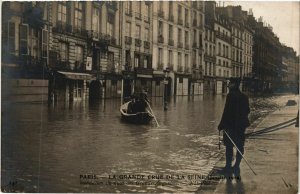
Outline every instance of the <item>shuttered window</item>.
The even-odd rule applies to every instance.
[[[19,46],[20,50],[19,50],[21,55],[28,55],[28,25],[22,24],[20,26],[20,33],[19,38],[20,36]]]

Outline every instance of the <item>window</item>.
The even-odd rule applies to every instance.
[[[209,55],[212,55],[212,47],[213,46],[209,45]]]
[[[150,35],[149,31],[149,28],[145,28],[145,41],[149,41],[150,38],[149,33]]]
[[[173,40],[173,26],[171,25],[169,25],[169,39],[172,40]]]
[[[29,52],[32,57],[37,58],[38,56],[38,55],[39,50],[38,52],[39,45],[38,47],[39,43],[38,43],[39,41],[38,40],[39,34],[37,30],[36,29],[32,29],[30,30],[31,36],[31,42],[29,42]]]
[[[188,16],[189,14],[188,9],[185,9],[185,22],[187,25],[188,21]]]
[[[63,61],[67,61],[68,59],[68,45],[66,43],[62,42],[60,42],[59,46],[60,56],[60,60]]]
[[[131,37],[131,23],[130,22],[126,22],[125,31],[125,35],[129,37]]]
[[[14,53],[15,53],[15,23],[11,22],[9,22],[8,25],[9,32],[8,33],[8,42],[9,52]]]
[[[163,1],[159,1],[159,11],[163,11]]]
[[[178,54],[178,66],[181,66],[182,64],[182,57],[180,51]]]
[[[163,22],[161,21],[159,21],[158,31],[158,35],[161,36],[163,36]]]
[[[100,21],[99,18],[99,9],[95,7],[93,7],[93,11],[92,26],[92,30],[95,32],[99,32]]]
[[[47,53],[48,49],[48,31],[43,29],[42,32],[42,56],[43,58],[47,58],[48,56],[48,51]]]
[[[115,16],[112,14],[108,14],[107,19],[107,27],[106,31],[107,29],[107,34],[111,36],[114,36],[114,21],[115,17],[114,19]]]
[[[148,20],[150,17],[150,6],[147,4],[145,4],[146,10],[146,16]]]
[[[107,56],[108,54],[108,64],[113,70],[114,68],[114,53],[112,52],[108,52]]]
[[[182,10],[181,5],[178,5],[178,20],[181,20],[182,18],[182,12],[181,14]]]
[[[158,48],[158,60],[159,64],[161,64],[163,60],[163,57],[162,48]]]
[[[185,31],[185,44],[188,45],[189,41],[189,36],[188,31]]]
[[[168,55],[168,60],[170,65],[173,64],[173,55],[172,50],[169,50]]]
[[[82,20],[83,22],[82,15],[83,6],[82,4],[84,3],[77,1],[73,2],[75,3],[75,24],[74,24],[76,28],[81,29],[82,27]]]
[[[58,3],[58,15],[57,20],[63,23],[66,23],[67,19],[66,17],[67,13],[66,15],[67,11],[65,10],[67,10],[66,6],[66,2],[61,1],[59,2]]]
[[[130,13],[131,15],[132,9],[132,2],[130,1],[125,1],[125,13],[129,15]]]
[[[142,9],[141,2],[142,1],[136,1],[137,5],[136,3],[137,7],[137,10],[140,16],[141,14]]]
[[[148,66],[148,57],[144,57],[144,68],[147,68]]]
[[[23,24],[21,24],[20,27],[20,35],[19,33],[20,39],[20,54],[23,55],[28,55],[28,26]]]
[[[219,41],[218,46],[218,55],[221,56],[221,43]]]
[[[185,54],[185,67],[187,68],[189,65],[189,58],[188,54]]]
[[[220,67],[221,65],[221,60],[219,58],[218,63]]]
[[[83,47],[81,46],[75,46],[75,61],[79,62],[81,64],[83,61],[83,55],[84,57],[83,52]]]
[[[139,67],[140,59],[140,57],[137,53],[134,58],[134,63],[135,67]]]
[[[173,2],[171,1],[169,1],[169,16],[173,16]]]
[[[182,33],[180,28],[179,30],[178,28],[178,42],[181,43],[182,41],[182,34],[180,33]]]
[[[141,39],[141,26],[140,25],[136,25],[136,37],[137,39]]]

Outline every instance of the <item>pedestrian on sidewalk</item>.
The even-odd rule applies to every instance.
[[[248,118],[248,114],[250,113],[249,102],[248,97],[240,91],[239,87],[241,79],[239,78],[231,78],[228,86],[229,92],[226,98],[226,101],[222,117],[219,125],[217,130],[226,130],[227,133],[236,145],[242,154],[244,154],[245,130],[250,124]],[[236,159],[234,165],[232,169],[233,148],[234,146],[228,137],[224,132],[223,135],[223,141],[226,148],[226,165],[224,169],[224,173],[231,173],[233,172],[235,176],[240,176],[240,164],[242,157],[240,153],[236,151]]]

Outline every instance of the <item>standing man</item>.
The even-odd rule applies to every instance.
[[[227,96],[223,114],[219,125],[217,130],[225,130],[230,137],[234,142],[243,155],[244,153],[245,130],[250,124],[248,119],[248,115],[250,111],[248,97],[240,91],[239,87],[240,83],[240,78],[230,78],[230,82],[228,86],[229,92]],[[234,146],[228,137],[224,132],[223,134],[223,141],[226,148],[226,165],[224,169],[226,173],[232,173],[232,169],[235,176],[240,176],[240,168],[239,168],[242,157],[239,152],[236,152],[236,158],[233,170],[231,165],[233,156],[233,148]]]

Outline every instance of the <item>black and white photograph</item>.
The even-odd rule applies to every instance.
[[[297,194],[299,185],[299,95],[300,33],[300,1],[294,1],[125,1],[1,1],[1,192],[6,193],[180,193],[231,194],[280,193]]]

